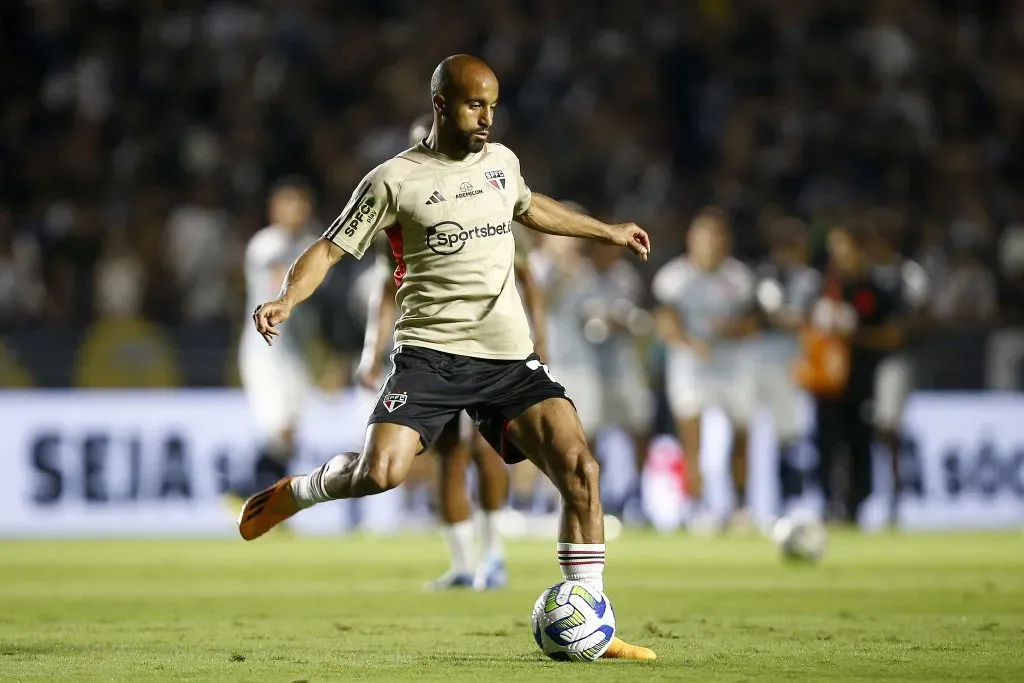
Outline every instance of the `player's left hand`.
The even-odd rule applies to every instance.
[[[634,223],[609,225],[608,241],[619,246],[625,247],[639,256],[642,260],[646,261],[650,250],[650,240],[648,235],[644,230]]]

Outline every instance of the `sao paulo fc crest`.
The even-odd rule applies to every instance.
[[[407,401],[407,393],[403,392],[399,392],[395,393],[390,393],[384,396],[382,403],[389,413],[394,411],[404,405]]]
[[[504,194],[506,190],[506,178],[503,169],[496,169],[494,170],[485,171],[485,178],[489,185]]]

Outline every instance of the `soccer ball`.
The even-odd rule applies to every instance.
[[[772,530],[772,539],[785,559],[809,562],[815,562],[821,559],[825,552],[828,540],[826,528],[816,517],[809,513],[803,512],[798,512],[778,519],[775,523]]]
[[[549,658],[560,661],[595,661],[605,653],[615,633],[615,621],[614,612],[610,602],[604,594],[576,581],[565,581],[543,591],[534,605],[532,617],[532,629],[537,644]]]

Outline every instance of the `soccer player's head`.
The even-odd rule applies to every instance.
[[[296,231],[306,226],[312,213],[313,195],[312,190],[307,181],[299,177],[291,176],[279,180],[272,186],[269,197],[268,212],[271,223]]]
[[[687,246],[690,260],[699,268],[703,270],[715,270],[729,252],[731,239],[728,215],[725,211],[716,207],[707,207],[698,212],[691,223],[687,236]]]
[[[498,81],[492,70],[479,58],[461,54],[445,58],[436,68],[431,79],[431,91],[433,111],[438,134],[446,144],[464,153],[480,152],[486,142],[492,124],[499,93]]]
[[[864,231],[852,223],[836,225],[829,231],[827,239],[827,247],[831,263],[841,274],[848,275],[858,274],[862,270],[863,258]]]

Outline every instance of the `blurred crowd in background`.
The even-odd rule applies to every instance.
[[[709,203],[724,208],[732,219],[737,253],[752,262],[765,254],[767,228],[783,215],[802,218],[814,243],[833,225],[869,221],[922,265],[932,285],[933,315],[952,325],[1002,325],[1024,319],[1024,0],[701,0],[437,2],[402,0],[16,0],[0,6],[0,368],[0,385],[92,383],[88,372],[54,370],[56,357],[88,358],[98,325],[113,319],[112,340],[141,335],[156,346],[133,348],[144,356],[167,352],[153,383],[216,384],[209,376],[184,378],[197,364],[180,358],[215,358],[221,381],[233,382],[230,350],[246,317],[240,269],[245,240],[265,224],[266,188],[282,174],[302,174],[316,187],[319,222],[329,224],[365,171],[406,147],[409,123],[429,108],[428,76],[448,53],[473,52],[489,62],[502,80],[496,137],[517,152],[532,189],[578,202],[605,220],[635,220],[650,231],[655,249],[650,263],[632,262],[644,282],[681,249],[693,213]],[[336,382],[346,384],[363,339],[369,263],[344,259],[317,299],[328,356],[341,359]],[[118,357],[100,384],[137,383],[130,361]]]

